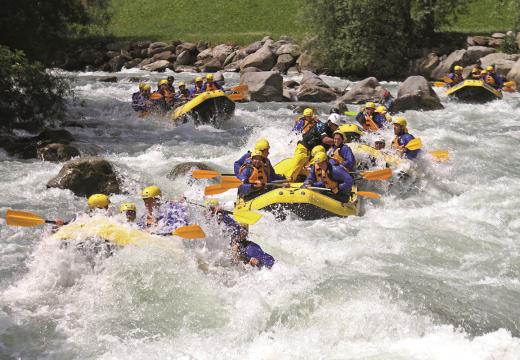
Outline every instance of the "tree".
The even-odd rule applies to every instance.
[[[304,9],[305,17],[310,25],[311,34],[314,38],[310,45],[314,54],[328,68],[337,74],[347,74],[357,76],[373,75],[379,77],[388,77],[395,76],[402,72],[406,65],[405,61],[410,43],[412,25],[410,17],[410,4],[408,0],[387,0],[382,8],[380,0],[339,0],[335,1],[321,0],[306,0]]]
[[[36,62],[29,62],[21,51],[12,51],[6,47],[0,45],[0,91],[1,95],[0,100],[0,131],[9,131],[15,128],[26,128],[34,131],[62,119],[65,109],[65,97],[70,90],[68,83],[62,79],[47,73],[42,65]]]
[[[411,0],[411,16],[414,23],[414,32],[419,39],[430,39],[435,35],[435,30],[440,28],[443,25],[448,25],[454,22],[457,18],[458,14],[469,6],[473,0]]]

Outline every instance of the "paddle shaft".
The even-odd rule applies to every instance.
[[[203,208],[208,208],[204,205],[188,201],[185,201],[189,204]],[[227,214],[233,214],[233,212],[228,210],[222,209],[219,210]]]

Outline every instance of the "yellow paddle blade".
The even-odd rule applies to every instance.
[[[437,81],[433,83],[433,86],[436,87],[444,87],[448,85],[445,82],[441,81]]]
[[[202,229],[199,225],[187,225],[189,226],[180,227],[176,229],[176,230],[172,232],[172,235],[181,237],[187,239],[205,238],[206,235]]]
[[[221,179],[221,183],[224,184],[236,184],[239,186],[243,183],[241,180],[234,176],[222,176]]]
[[[29,227],[38,226],[44,224],[45,220],[39,216],[35,214],[29,212],[7,209],[6,214],[6,224],[12,226],[18,226]]]
[[[344,115],[349,116],[355,116],[359,113],[355,111],[347,111],[343,113]]]
[[[448,160],[449,158],[449,154],[448,150],[434,150],[427,152],[434,157],[439,160]]]
[[[416,150],[421,149],[422,145],[422,142],[420,138],[417,138],[413,139],[406,144],[405,147],[410,150]]]
[[[234,92],[230,94],[227,97],[234,101],[241,101],[248,97],[248,85],[243,84],[231,88],[230,90]]]
[[[236,188],[241,185],[239,184],[219,184],[215,185],[210,185],[204,188],[204,195],[214,195],[226,192],[227,191],[234,188]]]
[[[450,77],[446,76],[445,76],[441,78],[442,81],[446,83],[452,83],[453,81]]]
[[[252,225],[256,223],[261,219],[262,215],[262,214],[255,212],[243,210],[233,211],[233,216],[235,220],[239,223],[250,225]]]
[[[381,197],[381,195],[377,193],[373,192],[363,191],[360,191],[356,192],[356,194],[361,197],[365,197],[373,199],[380,199]]]
[[[365,171],[360,173],[361,176],[366,180],[385,180],[389,179],[392,175],[392,171],[389,167],[384,169],[371,171]]]
[[[212,178],[218,177],[220,174],[219,172],[210,170],[206,170],[194,169],[192,172],[192,177],[197,179]]]

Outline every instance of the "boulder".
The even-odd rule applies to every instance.
[[[240,70],[240,63],[239,61],[235,61],[229,64],[224,67],[224,70],[228,72],[239,72]],[[246,69],[250,69],[252,68],[248,68]]]
[[[118,79],[116,76],[104,76],[96,78],[96,81],[100,82],[104,82],[115,83],[119,80]]]
[[[516,42],[519,49],[520,47],[520,32],[518,32],[516,36]]]
[[[148,48],[147,53],[148,56],[152,56],[159,53],[166,51],[170,51],[174,52],[175,51],[175,47],[172,45],[170,45],[168,46],[156,48]]]
[[[279,49],[282,46],[287,44],[287,42],[283,40],[279,40],[275,42],[271,45],[271,48],[272,52],[276,55],[276,53]]]
[[[125,50],[121,50],[121,53],[120,51],[121,56],[127,60],[127,61],[132,59],[132,57],[129,52]]]
[[[146,58],[144,59],[140,62],[138,66],[139,68],[143,68],[143,67],[152,63],[154,61],[150,58]]]
[[[184,51],[188,51],[190,53],[195,56],[197,53],[197,45],[192,43],[186,42],[185,42],[176,46],[175,53],[178,55]]]
[[[283,86],[289,88],[289,89],[293,89],[299,87],[300,85],[297,81],[293,80],[287,80],[283,82]]]
[[[212,58],[212,51],[211,47],[200,52],[197,56],[197,60],[201,60],[203,61]]]
[[[272,71],[264,71],[260,72],[248,72],[241,74],[240,83],[248,85],[249,89],[249,95],[251,100],[260,102],[267,101],[283,101],[283,78],[278,72]]]
[[[298,58],[301,54],[301,50],[299,46],[295,44],[292,44],[288,43],[281,46],[276,50],[275,54],[278,56],[285,54],[289,54],[290,55],[294,58]]]
[[[283,89],[283,97],[284,101],[297,101],[296,91],[294,89],[290,89],[285,87]]]
[[[520,60],[517,60],[507,75],[507,79],[509,80],[513,80],[517,83],[520,84]]]
[[[263,43],[261,41],[257,41],[244,48],[239,50],[237,55],[239,60],[243,59],[249,55],[254,53],[258,51],[262,47]]]
[[[493,47],[477,46],[471,46],[467,48],[467,58],[469,62],[473,64],[476,63],[479,59],[496,52],[496,49],[492,48]]]
[[[228,66],[226,65],[230,64],[236,60],[237,55],[238,51],[233,51],[233,52],[229,54],[226,58],[223,63],[223,66]]]
[[[229,55],[235,51],[234,47],[229,45],[222,44],[214,47],[212,52],[213,58],[218,59],[222,65],[224,63]]]
[[[506,34],[497,32],[498,33],[493,33],[491,36],[492,38],[497,39],[504,39],[506,36]]]
[[[88,49],[86,50],[81,52],[79,56],[79,61],[83,64],[98,66],[100,65],[106,60],[105,53],[92,49]]]
[[[125,63],[124,66],[127,69],[138,67],[139,65],[143,60],[142,58],[135,58]]]
[[[354,84],[350,90],[338,100],[338,102],[347,103],[363,103],[370,100],[373,100],[380,97],[384,89],[379,83],[375,77],[370,77],[365,79]]]
[[[218,71],[214,73],[214,81],[218,83],[223,85],[225,82],[224,74],[220,71]]]
[[[110,60],[108,63],[109,66],[111,71],[113,72],[117,72],[121,70],[123,66],[127,61],[123,56],[119,55],[111,59]]]
[[[199,41],[197,44],[197,50],[199,53],[209,48],[209,43],[204,41]]]
[[[395,100],[393,107],[393,111],[398,112],[409,110],[435,110],[444,108],[440,101],[440,99],[424,77],[420,76],[409,76],[404,82],[399,85],[397,97]]]
[[[453,51],[445,60],[444,60],[432,71],[431,76],[434,79],[439,79],[448,74],[452,69],[454,65],[459,65],[463,66],[470,65],[471,61],[470,63],[468,60],[467,50],[463,49]]]
[[[176,165],[175,166],[170,172],[167,176],[168,179],[173,180],[181,176],[190,175],[192,170],[196,169],[205,170],[214,170],[214,169],[203,163],[199,162],[183,162],[185,163],[180,163]]]
[[[493,65],[495,66],[497,74],[504,76],[507,76],[512,69],[516,62],[520,58],[520,54],[514,54],[496,53],[488,55],[481,59],[481,66],[485,68],[486,66]]]
[[[52,143],[37,148],[37,157],[42,160],[49,161],[65,161],[69,160],[74,157],[80,156],[80,152],[74,147],[70,145],[58,143]]]
[[[116,42],[107,44],[106,47],[107,50],[116,52],[120,52],[121,50],[125,50],[127,51],[131,49],[131,45],[132,45],[130,41],[118,41]]]
[[[105,54],[107,58],[111,58],[110,59],[116,56],[120,55],[120,51],[107,51]],[[84,56],[85,55],[80,54],[80,58]]]
[[[298,101],[311,102],[328,102],[336,100],[337,96],[335,92],[332,89],[319,86],[311,85],[303,85],[299,87],[297,94]]]
[[[295,64],[295,58],[293,57],[289,54],[283,54],[279,56],[278,55],[277,61],[274,67],[273,66],[273,70],[276,70],[282,73],[285,73],[291,66]]]
[[[134,42],[134,47],[140,49],[146,49],[150,46],[152,42],[148,40],[142,40]]]
[[[310,71],[303,71],[303,74],[302,79],[300,83],[301,85],[310,86],[316,86],[326,88],[330,88],[330,86],[326,83],[317,75]]]
[[[148,47],[150,49],[162,48],[170,46],[166,43],[164,42],[152,42],[154,43],[150,43]]]
[[[52,178],[47,184],[47,188],[55,188],[68,189],[78,196],[89,196],[95,193],[113,194],[117,194],[121,193],[119,180],[110,162],[102,158],[94,157],[86,157],[71,161],[65,164],[56,177]]]
[[[222,65],[218,58],[212,58],[212,59],[204,64],[201,69],[202,69],[203,72],[214,72],[218,71],[222,69]]]
[[[487,46],[489,45],[489,41],[493,38],[489,37],[481,36],[468,36],[467,39],[467,44],[470,46]]]
[[[42,142],[47,143],[58,143],[67,144],[74,140],[73,135],[68,131],[64,129],[44,129],[40,134],[35,137],[31,138],[34,141]]]
[[[418,60],[413,71],[414,72],[419,74],[428,78],[432,77],[431,76],[432,71],[438,66],[441,60],[440,59],[435,53],[431,52],[424,57]]]
[[[178,54],[176,59],[175,64],[179,66],[182,65],[193,65],[193,64],[195,61],[195,57],[193,54],[186,50],[185,50]]]
[[[173,59],[175,62],[175,55],[173,55],[172,51],[163,51],[161,52],[156,54],[152,56],[153,61],[164,60],[172,61]]]
[[[153,62],[149,64],[142,67],[143,70],[150,71],[164,72],[167,68],[173,68],[173,66],[169,61],[165,60],[158,60],[160,61]]]
[[[488,44],[489,46],[497,48],[502,46],[504,42],[504,39],[491,39]]]
[[[249,67],[256,67],[262,70],[267,71],[272,69],[275,64],[275,57],[270,47],[272,41],[266,41],[264,45],[256,52],[247,56],[247,57],[242,60],[241,65],[241,69]]]
[[[252,72],[261,72],[263,71],[255,67],[248,67],[243,69],[240,71],[243,75],[243,73]]]
[[[299,67],[294,66],[292,67],[290,67],[287,71],[287,75],[292,76],[299,75],[300,73],[299,69],[297,68]]]

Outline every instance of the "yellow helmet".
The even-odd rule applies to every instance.
[[[318,145],[314,147],[313,147],[311,151],[311,157],[315,158],[314,157],[315,155],[321,152],[325,153],[326,151],[325,147],[322,145]]]
[[[139,86],[139,90],[143,90],[143,89],[146,84],[144,83],[139,83],[138,88]]]
[[[363,132],[359,127],[358,125],[354,124],[344,124],[346,125],[341,125],[337,130],[345,134],[346,133],[355,133],[361,136],[363,136],[364,133]]]
[[[319,163],[323,163],[321,162],[327,161],[328,158],[326,153],[324,152],[318,152],[314,157],[312,161],[314,164]]]
[[[481,75],[487,74],[488,72],[488,71],[484,69],[484,70],[481,71]]]
[[[144,84],[143,86],[143,90],[147,91],[150,90],[151,90],[151,85],[147,84]]]
[[[87,203],[89,208],[93,209],[95,208],[99,208],[99,209],[108,207],[109,203],[110,205],[110,200],[108,196],[104,194],[92,194],[88,199]]]
[[[143,189],[141,195],[142,199],[152,198],[159,197],[162,195],[161,189],[157,186],[155,185],[151,185],[153,186],[149,186]]]
[[[203,81],[203,77],[199,76],[195,78],[195,82],[202,82]]]
[[[474,68],[470,71],[473,73],[477,73],[481,71],[481,70],[477,68]]]
[[[345,136],[343,132],[339,130],[337,130],[332,134],[334,135],[339,134],[344,138]]]
[[[392,122],[395,124],[397,124],[403,127],[406,127],[407,126],[407,122],[405,118],[403,117],[398,117]]]
[[[375,109],[376,107],[375,103],[373,102],[367,102],[365,105],[366,110],[368,108]]]
[[[303,115],[306,116],[313,116],[314,114],[314,112],[312,108],[306,108],[305,110],[304,108]]]
[[[210,73],[211,74],[207,74],[206,77],[207,80],[213,80],[214,79],[214,75]]]
[[[495,71],[494,66],[490,65],[486,67],[486,69],[489,73],[489,71],[494,71],[494,69]]]
[[[267,139],[263,139],[263,138],[257,141],[254,147],[254,150],[262,151],[270,148],[270,145]]]
[[[258,150],[253,150],[251,154],[251,158],[256,157],[254,156],[258,156],[263,157],[263,155],[262,151]]]
[[[186,86],[185,82],[183,81],[182,81],[178,83],[178,87],[185,86]]]
[[[385,106],[381,105],[377,107],[375,111],[378,113],[383,113],[387,112],[387,108]]]
[[[136,207],[135,203],[129,202],[125,203],[123,203],[121,204],[119,209],[121,214],[127,211],[136,211]]]
[[[204,202],[205,206],[210,207],[215,207],[219,205],[219,200],[215,199],[206,199]]]
[[[463,70],[463,67],[459,65],[455,65],[457,66],[454,66],[454,70],[457,71]]]
[[[158,86],[165,85],[165,84],[167,85],[169,84],[167,79],[162,79],[158,82]]]

